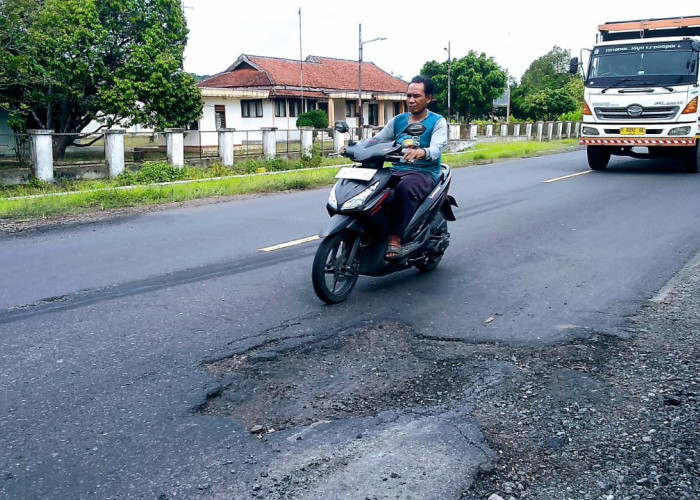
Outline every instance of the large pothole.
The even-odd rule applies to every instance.
[[[477,373],[482,373],[483,361],[458,355],[451,356],[444,343],[418,338],[408,325],[397,323],[371,324],[340,332],[319,341],[312,341],[293,347],[265,346],[208,364],[205,368],[222,382],[222,390],[210,398],[200,410],[202,414],[226,415],[250,428],[259,425],[270,431],[309,425],[319,421],[333,420],[355,416],[375,415],[383,411],[412,408],[422,411],[439,412],[466,397],[466,388],[471,385]]]

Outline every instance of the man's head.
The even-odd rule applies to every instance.
[[[434,88],[434,83],[428,78],[420,75],[414,77],[409,84],[406,96],[408,110],[414,115],[422,115],[426,109],[429,102],[431,102],[435,91]]]

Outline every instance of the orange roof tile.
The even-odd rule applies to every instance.
[[[210,88],[261,87],[273,88],[278,87],[299,87],[302,79],[301,70],[303,66],[303,87],[328,91],[356,91],[358,87],[358,61],[309,56],[302,63],[294,60],[266,57],[242,55],[233,65],[224,72],[199,82],[199,87]],[[370,62],[362,62],[362,90],[372,92],[405,93],[408,83],[389,74]]]

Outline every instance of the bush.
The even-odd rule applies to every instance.
[[[328,117],[325,111],[318,109],[304,113],[300,114],[296,122],[296,127],[312,127],[320,129],[328,127]]]
[[[166,162],[161,161],[159,162],[145,162],[136,175],[136,179],[138,183],[146,184],[164,182],[169,182],[186,179],[187,175],[187,170],[183,168],[177,168]]]

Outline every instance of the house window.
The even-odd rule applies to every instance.
[[[356,102],[354,101],[346,100],[346,117],[355,117],[357,116],[356,111]]]
[[[258,117],[263,117],[263,105],[262,100],[259,99],[255,100],[241,100],[241,113],[243,118]]]
[[[305,102],[305,111],[308,112],[316,109],[316,100],[310,100],[306,99]]]
[[[285,117],[287,116],[286,107],[286,100],[284,99],[277,99],[274,101],[275,105],[275,117]]]
[[[226,129],[226,120],[225,105],[215,105],[215,121],[216,129]]]
[[[379,110],[378,104],[373,103],[368,105],[369,111],[369,124],[375,126],[379,125],[378,124],[378,120]]]
[[[301,111],[301,100],[299,99],[290,99],[288,100],[289,104],[289,116],[292,117],[298,117]]]
[[[399,116],[397,115],[401,114],[401,107],[400,102],[394,102],[394,116]]]

